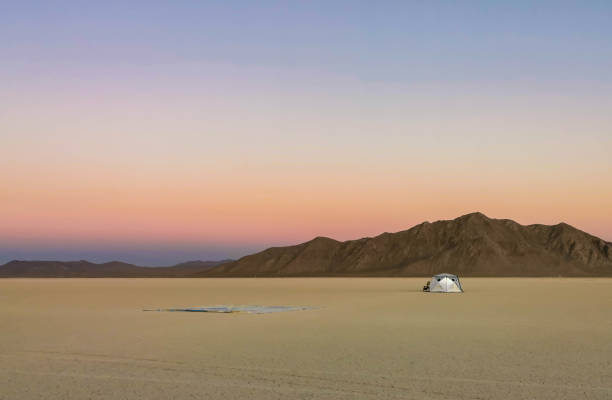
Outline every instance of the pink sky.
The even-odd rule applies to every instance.
[[[106,245],[137,246],[233,246],[228,258],[270,245],[297,243],[319,235],[348,239],[405,229],[425,220],[449,219],[477,210],[495,218],[510,218],[524,224],[566,222],[607,240],[612,240],[612,163],[610,159],[611,135],[604,135],[611,119],[602,109],[612,106],[611,101],[598,103],[589,109],[579,99],[570,101],[542,95],[523,98],[455,93],[451,100],[429,92],[429,97],[391,90],[385,98],[398,104],[383,107],[374,99],[357,98],[329,113],[329,94],[342,89],[332,86],[305,110],[302,103],[292,92],[269,95],[267,104],[233,102],[239,95],[231,94],[214,101],[233,105],[206,111],[210,99],[202,94],[165,107],[157,100],[164,96],[137,95],[119,88],[112,96],[96,84],[91,85],[102,94],[90,98],[78,88],[69,88],[51,101],[51,93],[42,93],[32,102],[11,102],[4,126],[11,134],[4,136],[0,175],[4,190],[0,194],[0,238],[6,245],[4,251],[51,246],[70,249]],[[236,88],[248,98],[254,88]],[[47,253],[38,250],[32,255],[41,258]],[[469,101],[468,105],[456,104],[459,98]],[[20,251],[18,257],[27,257],[27,251]]]

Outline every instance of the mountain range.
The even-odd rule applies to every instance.
[[[26,261],[14,260],[0,266],[0,277],[183,277],[190,276],[196,273],[201,272],[232,260],[212,261],[190,261],[166,267],[147,267],[116,261],[98,264],[83,260],[77,261]]]
[[[308,242],[293,246],[271,248],[213,268],[198,274],[205,276],[430,276],[437,273],[449,272],[464,276],[612,276],[612,244],[564,223],[551,226],[543,225],[521,225],[509,219],[491,219],[481,213],[476,212],[451,220],[425,222],[407,230],[395,233],[384,233],[375,237],[341,242],[326,237],[318,237]]]
[[[463,276],[612,276],[612,244],[564,223],[553,225],[521,225],[509,219],[492,219],[477,211],[452,220],[422,223],[407,230],[343,242],[321,236],[295,246],[275,247],[233,261],[207,262],[198,261],[159,268],[143,267],[117,262],[95,264],[87,262],[13,261],[0,267],[0,276],[76,276],[101,277],[105,276],[146,277],[267,277],[314,276],[431,276],[437,273],[448,272]]]

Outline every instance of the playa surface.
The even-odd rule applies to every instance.
[[[0,400],[33,399],[467,399],[612,399],[612,279],[522,278],[462,278],[465,294],[427,294],[419,292],[426,278],[344,278],[258,279],[0,279]],[[291,305],[319,307],[314,310],[255,315],[172,312],[142,312],[146,309],[217,305]]]

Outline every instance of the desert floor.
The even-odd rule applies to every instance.
[[[612,399],[612,279],[511,279],[463,278],[464,294],[426,294],[419,291],[426,279],[346,278],[258,279],[0,279],[0,399],[420,399]],[[315,310],[260,315],[165,312],[142,312],[143,308],[196,306],[219,304],[305,305],[319,307]]]

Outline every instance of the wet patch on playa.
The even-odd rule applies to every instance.
[[[242,305],[238,306],[228,305],[217,305],[215,306],[192,307],[186,308],[153,309],[145,309],[142,311],[157,311],[180,312],[192,312],[215,313],[237,313],[260,314],[294,311],[312,310],[315,307],[301,306],[272,306],[250,305]]]

